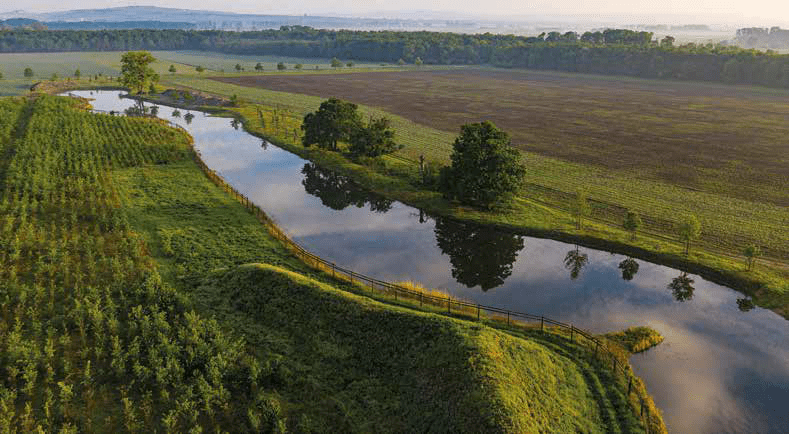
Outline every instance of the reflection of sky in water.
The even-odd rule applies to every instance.
[[[452,262],[438,247],[434,219],[420,224],[417,210],[395,202],[387,213],[372,213],[369,206],[350,206],[338,212],[322,205],[320,198],[307,194],[302,184],[304,160],[273,146],[262,149],[261,140],[231,127],[229,119],[208,117],[198,112],[190,125],[171,117],[172,109],[163,106],[159,115],[187,127],[206,162],[259,205],[308,250],[358,272],[393,281],[411,280],[448,290],[464,299],[524,312],[544,314],[600,333],[635,325],[650,325],[667,337],[664,343],[644,354],[633,356],[634,369],[647,383],[672,432],[703,433],[738,432],[789,432],[789,322],[760,307],[746,313],[740,312],[735,301],[743,295],[692,275],[696,287],[691,301],[677,302],[667,286],[680,272],[638,260],[640,267],[632,281],[623,281],[618,265],[625,257],[582,248],[589,261],[574,281],[564,263],[565,255],[575,246],[555,241],[524,237],[524,245],[503,285],[484,292],[458,283],[452,276]],[[116,92],[100,92],[92,104],[99,110],[122,110],[131,102],[118,99]]]

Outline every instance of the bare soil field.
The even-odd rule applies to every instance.
[[[524,150],[632,175],[644,179],[654,179],[685,188],[789,207],[789,93],[780,90],[680,82],[656,81],[536,71],[480,69],[464,70],[273,76],[223,77],[215,80],[246,86],[325,97],[333,96],[382,109],[439,130],[454,132],[464,123],[491,120],[511,134],[514,146]]]

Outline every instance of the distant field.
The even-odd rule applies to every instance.
[[[83,81],[93,75],[120,76],[120,58],[124,52],[67,52],[65,53],[24,53],[0,54],[0,72],[4,76],[0,83],[0,96],[24,94],[32,84],[44,80],[49,80],[55,73],[59,78],[73,77],[76,70],[80,69]],[[219,73],[236,74],[235,65],[240,64],[246,73],[255,72],[254,68],[259,61],[262,65],[265,73],[280,73],[277,69],[277,63],[282,62],[286,65],[287,71],[293,72],[295,64],[302,64],[305,70],[315,71],[316,67],[321,71],[333,70],[330,65],[332,59],[312,58],[308,59],[279,56],[239,56],[207,52],[179,51],[154,51],[153,55],[159,60],[152,67],[163,77],[171,75],[168,70],[170,65],[175,65],[178,74],[190,74],[199,75],[194,68],[199,65],[207,69],[205,73],[215,74]],[[355,63],[351,69],[344,65],[339,71],[349,71],[365,68],[381,69],[386,68],[399,69],[399,65],[375,63]],[[31,78],[25,78],[23,74],[26,67],[30,67],[35,75]]]
[[[749,241],[767,246],[774,257],[787,257],[789,246],[789,93],[779,90],[524,71],[470,69],[446,71],[384,72],[331,75],[216,77],[223,85],[208,86],[205,79],[194,86],[219,93],[243,90],[239,85],[256,87],[238,94],[267,103],[316,106],[318,97],[336,96],[401,116],[401,139],[407,146],[402,153],[411,159],[423,152],[437,159],[445,159],[451,148],[451,138],[463,123],[491,119],[513,136],[513,144],[526,152],[530,184],[525,194],[564,207],[576,190],[587,189],[597,203],[596,214],[616,222],[627,207],[647,215],[650,226],[663,233],[673,233],[672,226],[683,213],[696,213],[703,220],[705,241],[735,253]],[[436,141],[412,140],[411,135],[427,138],[431,130]],[[412,121],[413,128],[402,124]]]

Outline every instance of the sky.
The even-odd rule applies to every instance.
[[[237,0],[230,2],[222,0],[9,0],[3,0],[0,6],[0,13],[19,9],[28,11],[41,12],[75,9],[85,9],[140,5],[262,14],[293,14],[372,15],[385,16],[397,11],[427,11],[450,12],[473,16],[536,17],[555,16],[568,16],[591,21],[604,20],[612,18],[643,23],[699,22],[708,23],[760,23],[765,24],[789,22],[789,1],[785,0],[532,0],[487,0],[483,2],[476,0],[391,0],[301,0],[294,2],[278,0]]]

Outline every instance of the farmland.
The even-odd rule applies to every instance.
[[[624,208],[635,209],[647,218],[648,226],[658,233],[670,234],[678,215],[695,213],[704,221],[704,243],[736,253],[748,242],[762,244],[774,258],[789,258],[789,225],[789,145],[784,137],[789,137],[787,93],[783,91],[715,85],[666,82],[540,72],[469,69],[465,70],[394,73],[358,73],[353,75],[226,77],[215,80],[256,88],[243,94],[255,100],[265,96],[269,103],[280,93],[282,104],[307,109],[320,101],[294,95],[337,96],[398,116],[394,123],[406,148],[400,154],[414,160],[421,154],[446,162],[454,133],[462,123],[490,119],[513,136],[513,145],[524,151],[528,174],[524,195],[563,209],[578,189],[588,189],[597,217],[612,222],[620,221]]]
[[[157,121],[86,113],[80,101],[40,95],[30,98],[0,99],[0,296],[2,300],[0,322],[0,425],[3,431],[95,432],[178,431],[281,431],[418,430],[509,432],[537,431],[638,432],[643,429],[620,380],[565,339],[548,334],[519,335],[425,311],[420,312],[363,296],[350,285],[308,268],[288,252],[247,209],[209,180],[195,163],[188,136]],[[537,375],[545,382],[539,389],[532,386]],[[535,411],[521,411],[525,402]]]

